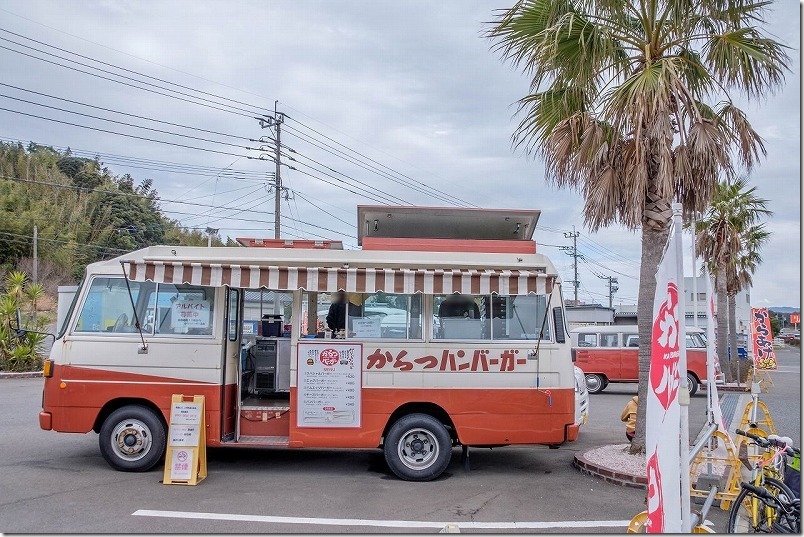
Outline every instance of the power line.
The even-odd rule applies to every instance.
[[[177,163],[137,157],[124,156],[115,154],[69,147],[33,142],[37,145],[65,152],[69,150],[72,155],[92,160],[96,160],[133,168],[184,174],[192,174],[200,176],[222,177],[234,180],[242,180],[247,179],[261,182],[265,182],[265,172],[245,170],[230,170],[230,165],[222,169],[218,167],[205,166],[183,163]],[[4,140],[12,144],[20,143],[18,139],[0,137],[0,140]],[[148,166],[139,166],[131,163],[144,163]],[[242,155],[231,164],[243,158],[250,158]],[[243,177],[231,177],[232,173]]]
[[[369,157],[340,143],[296,119],[290,116],[286,116],[305,128],[322,136],[332,141],[350,151],[374,163],[379,165],[396,174],[414,181],[416,180],[389,167],[384,165]],[[478,207],[471,203],[429,186],[422,182],[422,185],[435,191],[450,196],[468,206]],[[320,123],[326,125],[322,122],[285,103],[282,103],[295,110],[303,115]],[[372,147],[370,145],[360,141],[332,127],[327,125],[330,128],[356,141]],[[389,156],[395,157],[376,148],[373,148]]]
[[[461,203],[456,203],[456,198],[447,194],[442,195],[437,193],[430,192],[409,184],[383,171],[375,166],[363,162],[326,143],[316,139],[311,136],[301,132],[288,125],[289,133],[300,140],[368,171],[370,171],[395,183],[434,198],[456,205],[466,205],[465,201]],[[321,145],[313,142],[319,142]]]
[[[396,204],[399,202],[410,204],[410,202],[396,196],[391,195],[380,189],[374,188],[364,182],[352,178],[348,176],[353,182],[363,186],[362,187],[347,182],[343,179],[322,170],[316,168],[298,160],[291,158],[291,160],[298,165],[303,166],[316,172],[322,174],[335,180],[358,189],[364,192],[376,193],[375,196],[383,198],[385,203]],[[299,171],[297,167],[289,166],[292,169]]]
[[[6,38],[0,37],[0,40],[15,44],[26,49],[31,50],[94,70],[124,79],[160,89],[216,105],[223,106],[245,113],[246,117],[261,113],[233,105],[223,103],[156,84],[110,71],[50,52]],[[81,70],[29,54],[4,46],[0,46],[2,48],[20,54],[51,63],[87,74],[95,76],[101,76]],[[67,51],[70,54],[81,57],[87,58],[79,54]],[[125,71],[129,70],[117,66],[113,66],[114,68]],[[89,59],[98,63],[105,63],[91,58]],[[1,31],[12,33],[7,30],[0,28]],[[147,75],[139,75],[149,78],[154,78]],[[44,45],[53,48],[58,48],[51,45]],[[200,105],[209,106],[202,103],[195,103]],[[178,86],[180,85],[173,83],[168,83]],[[198,92],[198,90],[191,90]]]
[[[122,252],[126,252],[128,250],[123,249],[104,246],[90,244],[86,243],[82,243],[75,241],[52,239],[47,239],[40,236],[37,240],[44,241],[65,244],[74,244],[82,246],[90,247],[107,250],[114,251]],[[10,236],[20,238],[33,240],[31,236],[19,234],[6,232],[0,232],[0,235]]]
[[[134,74],[154,80],[213,97],[258,109],[263,108],[261,107],[233,99],[193,88],[136,71],[122,67],[71,51],[13,32],[0,28],[0,30],[5,32],[42,45],[82,58],[126,72]]]
[[[4,175],[0,175],[0,178],[17,182],[81,191],[86,192],[95,192],[107,195],[113,196],[117,195],[122,196],[136,197],[145,199],[149,199],[141,194],[124,192],[117,190],[108,190],[55,183],[26,179]],[[154,202],[176,203],[201,207],[209,207],[217,209],[225,209],[238,210],[238,207],[219,206],[180,200],[174,200],[154,198]],[[274,213],[263,211],[254,211],[263,214],[270,215]]]
[[[3,94],[0,94],[0,97],[6,98],[38,106],[85,117],[146,130],[170,135],[233,147],[240,149],[249,149],[245,146],[240,145],[186,134],[177,133],[161,129],[153,128],[93,115],[53,106],[24,99]]]
[[[0,175],[0,178],[19,182],[77,190],[91,192],[97,192],[110,195],[117,195],[143,197],[139,194],[88,188],[25,179],[2,175]],[[219,206],[174,200],[166,200],[154,199],[154,201],[163,201],[205,207],[212,207],[218,209],[241,211],[250,210],[235,207]],[[312,223],[299,220],[299,223],[307,226],[316,228],[353,238],[357,238],[355,236]],[[272,212],[262,211],[253,211],[256,213],[272,215]],[[220,220],[229,219],[230,217],[224,216],[217,219]],[[165,210],[165,212],[177,212],[173,211]],[[184,213],[188,215],[194,213]],[[256,220],[248,220],[251,221],[260,221]],[[265,221],[260,222],[269,223]]]
[[[23,39],[63,52],[67,54],[81,58],[125,72],[150,79],[205,95],[221,100],[239,104],[259,110],[259,112],[249,109],[217,101],[204,98],[197,95],[190,94],[135,78],[127,76],[91,65],[38,48],[6,38],[0,38],[3,40],[29,50],[33,50],[40,53],[105,73],[121,78],[167,91],[216,105],[230,108],[233,110],[226,110],[206,104],[179,98],[173,95],[156,92],[158,94],[204,106],[207,106],[215,109],[232,112],[236,110],[246,113],[250,115],[256,113],[268,117],[262,111],[264,107],[248,103],[227,97],[197,89],[156,77],[137,71],[106,62],[59,47],[7,30],[0,28],[0,30]],[[379,165],[395,174],[410,180],[421,187],[430,191],[424,191],[415,186],[409,185],[405,185],[428,195],[442,199],[452,203],[456,203],[451,200],[457,200],[464,204],[473,205],[457,197],[430,186],[425,183],[412,178],[378,162],[357,151],[352,149],[315,129],[299,121],[294,119],[301,126],[337,144],[362,158]],[[1,47],[10,51],[53,64],[87,74],[100,77],[114,82],[123,83],[119,80],[104,77],[96,73],[88,72],[69,66],[55,62],[17,50],[6,47]],[[151,89],[129,84],[125,84],[138,89],[154,92]],[[44,25],[42,25],[69,35],[73,35],[66,32]],[[234,136],[223,133],[217,133],[221,135]],[[37,24],[42,24],[28,18]],[[116,50],[109,47],[104,47],[112,50]],[[232,89],[237,89],[230,86],[226,86]],[[77,38],[84,39],[77,36],[72,36]],[[87,106],[91,106],[84,103],[80,103]],[[137,58],[135,56],[128,54],[127,55]],[[439,197],[436,193],[443,195]],[[8,12],[18,16],[20,16],[11,12]],[[194,76],[190,73],[184,73]],[[215,132],[211,131],[204,130],[208,132]],[[96,44],[102,46],[101,44],[95,43]],[[85,39],[85,41],[92,42]],[[149,120],[151,118],[144,118]]]
[[[172,142],[160,140],[129,134],[121,133],[104,129],[79,124],[56,119],[23,112],[0,107],[0,110],[58,123],[111,134],[169,145],[224,155],[236,156],[250,159],[254,158],[246,155],[242,155],[229,152],[215,150],[207,148],[203,148]]]
[[[45,24],[2,8],[0,10],[5,12],[44,27],[83,41],[130,57],[148,63],[202,80],[230,89],[255,96],[261,98],[266,98],[266,97],[209,79],[184,71],[144,58],[119,50],[104,44],[89,40],[85,38]]]
[[[140,86],[84,70],[43,58],[7,47],[0,45],[0,49],[4,49],[28,57],[65,68],[66,69],[82,73],[129,87],[168,97],[177,100],[225,112],[243,117],[251,118],[254,116],[231,110],[222,108],[199,102],[162,92],[146,87]],[[141,81],[137,82],[148,85],[148,83]]]
[[[639,278],[610,268],[605,265],[601,263],[587,258],[582,256],[582,260],[588,264],[593,264],[598,266],[604,269],[609,272],[612,272],[619,275],[636,280],[639,280]]]
[[[0,82],[0,85],[20,91],[29,93],[86,107],[145,120],[158,123],[214,134],[221,136],[244,140],[245,141],[254,141],[246,137],[221,132],[202,128],[189,126],[130,113],[77,101],[40,92]]]

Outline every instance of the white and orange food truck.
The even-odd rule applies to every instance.
[[[369,206],[358,206],[358,250],[344,250],[338,241],[239,240],[248,247],[153,246],[89,266],[46,362],[40,428],[62,432],[99,433],[100,452],[113,469],[144,472],[160,462],[165,454],[167,423],[173,394],[204,395],[207,446],[382,449],[390,469],[401,479],[423,481],[438,477],[450,463],[453,447],[541,444],[554,447],[577,438],[580,422],[576,419],[577,389],[560,285],[555,268],[532,239],[539,211]],[[243,320],[257,310],[260,324]]]

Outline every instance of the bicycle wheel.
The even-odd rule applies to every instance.
[[[730,508],[727,533],[766,533],[773,532],[773,523],[779,516],[776,509],[746,489],[742,489]],[[788,500],[794,497],[792,491],[782,482],[772,478],[765,478],[763,487],[777,497],[785,496]]]

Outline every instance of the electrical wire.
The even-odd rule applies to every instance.
[[[18,101],[33,105],[63,112],[89,118],[150,131],[180,137],[217,144],[240,149],[249,149],[245,146],[191,135],[178,133],[156,128],[143,126],[135,124],[83,113],[24,99],[3,94],[0,94],[1,97]]]
[[[110,71],[50,52],[6,38],[0,37],[0,41],[4,41],[31,50],[78,65],[140,84],[171,92],[204,102],[191,101],[184,99],[178,99],[216,109],[229,112],[246,117],[252,117],[256,112],[240,107],[219,102],[149,82]],[[115,82],[124,83],[121,81],[69,66],[8,47],[0,45],[0,48],[49,63]],[[172,95],[160,93],[165,96],[178,98]],[[257,111],[257,115],[268,117]],[[224,106],[231,109],[218,108]],[[0,31],[8,31],[1,28]],[[140,89],[147,89],[136,86]],[[117,69],[125,70],[117,67]]]
[[[259,160],[254,157],[206,148],[202,148],[178,143],[148,138],[130,134],[121,133],[104,129],[74,123],[47,117],[37,115],[0,107],[0,111],[5,111],[17,114],[35,118],[53,122],[82,128],[136,139],[191,149],[203,151],[211,153],[234,156]]]
[[[416,182],[416,180],[381,163],[343,144],[342,144],[298,120],[290,116],[285,116],[303,127],[339,145],[345,149],[360,156],[365,159],[370,161],[400,176],[408,179]],[[421,185],[434,191],[452,197],[462,204],[474,207],[478,207],[477,206],[469,202],[430,186],[420,181]],[[299,110],[294,108],[286,103],[282,103],[287,106],[314,120],[316,119],[308,116]],[[359,142],[360,141],[353,138],[352,139]],[[347,136],[345,133],[340,133]],[[338,130],[333,128],[333,130]]]
[[[181,124],[152,118],[148,117],[90,104],[44,93],[1,82],[0,86],[4,86],[12,89],[37,95],[86,107],[144,120],[188,129],[246,141],[253,141],[253,139],[247,137],[196,127]]]
[[[168,84],[209,96],[258,109],[262,107],[247,103],[183,85],[139,72],[106,62],[46,43],[5,29],[0,28],[1,31],[5,32],[30,41],[85,59],[123,71]]]
[[[326,144],[320,146],[315,139],[299,131],[293,132],[292,127],[286,127],[291,129],[288,133],[300,140],[357,166],[406,187],[410,188],[415,191],[454,205],[460,205],[460,203],[455,202],[453,198],[447,195],[445,196],[434,194],[412,186],[403,183],[384,172],[376,167],[363,163]]]
[[[86,192],[95,192],[111,196],[131,196],[141,198],[145,197],[136,193],[130,193],[118,191],[92,188],[48,182],[25,179],[4,175],[0,175],[0,179],[4,179],[16,182],[74,190]],[[173,200],[158,198],[152,200],[156,202],[175,203],[203,207],[209,207],[217,209],[228,209],[237,210],[240,208],[234,207],[222,206],[177,200]],[[272,215],[274,212],[258,211],[260,214]]]

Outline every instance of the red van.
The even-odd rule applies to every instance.
[[[638,356],[639,338],[636,325],[628,326],[591,326],[579,327],[571,330],[572,351],[576,366],[584,372],[588,391],[593,394],[603,391],[610,382],[638,383]],[[695,395],[701,381],[707,380],[705,330],[688,327],[686,331],[687,365],[688,388],[690,395]]]

